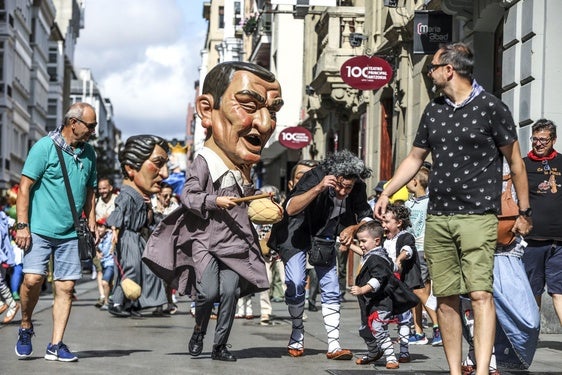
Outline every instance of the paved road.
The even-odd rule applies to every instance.
[[[286,353],[290,325],[285,303],[273,303],[276,318],[271,326],[260,326],[259,319],[249,320],[236,320],[231,335],[232,353],[238,357],[238,362],[228,363],[210,360],[212,333],[205,338],[205,346],[201,356],[193,359],[187,352],[187,345],[195,320],[189,315],[187,299],[180,299],[180,310],[175,316],[158,318],[151,316],[148,310],[141,319],[116,318],[93,307],[97,297],[95,282],[85,279],[77,286],[78,298],[74,305],[64,342],[81,358],[77,363],[46,362],[43,357],[51,330],[51,299],[49,295],[42,295],[34,317],[35,332],[33,356],[27,360],[18,360],[14,352],[18,322],[5,326],[0,326],[0,374],[132,374],[136,375],[153,374],[242,374],[246,375],[261,374],[330,374],[337,375],[374,374],[446,374],[447,367],[442,348],[416,345],[411,347],[412,363],[402,364],[399,370],[386,370],[382,360],[375,366],[356,366],[353,361],[329,361],[325,356],[327,345],[320,312],[308,312],[308,318],[305,324],[305,357],[291,358]],[[543,334],[531,371],[502,371],[502,374],[562,374],[562,334]],[[357,302],[350,301],[342,304],[341,341],[342,345],[353,350],[357,354],[365,350],[364,345],[357,333],[358,315]],[[253,303],[257,310],[257,297]],[[392,335],[397,335],[393,326]]]

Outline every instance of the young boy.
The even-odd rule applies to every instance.
[[[411,226],[410,217],[410,210],[403,205],[392,203],[387,206],[387,210],[383,217],[382,224],[386,237],[383,246],[387,252],[388,256],[394,261],[394,270],[401,281],[412,291],[423,287],[423,283],[421,277],[421,271],[414,236],[405,230]],[[411,312],[407,311],[397,316],[400,346],[400,350],[399,363],[410,363],[409,344]]]
[[[429,199],[426,191],[428,183],[429,171],[428,167],[422,166],[414,178],[407,183],[406,187],[413,196],[405,202],[405,206],[410,209],[410,214],[411,226],[408,231],[413,234],[420,264],[422,280],[424,284],[423,288],[413,290],[421,302],[413,311],[414,331],[409,340],[409,344],[419,344],[424,345],[428,343],[428,339],[423,331],[422,318],[422,308],[425,308],[433,324],[433,337],[431,345],[435,346],[442,345],[442,341],[438,325],[437,315],[434,309],[430,308],[428,302],[431,295],[431,281],[427,264],[424,255],[425,224]]]
[[[395,355],[393,345],[389,335],[388,326],[392,319],[393,301],[385,292],[385,287],[394,276],[392,262],[388,257],[385,250],[381,246],[384,230],[377,222],[371,221],[361,225],[358,229],[356,235],[359,245],[351,244],[350,249],[362,257],[355,283],[351,288],[351,294],[357,296],[361,313],[361,326],[359,330],[360,336],[364,339],[368,349],[368,354],[358,359],[356,363],[360,365],[367,364],[374,362],[384,355],[387,369],[396,369],[400,367]]]
[[[102,271],[102,275],[101,282],[103,290],[103,305],[101,306],[101,310],[108,310],[108,300],[114,275],[114,262],[111,238],[112,240],[112,233],[106,225],[106,218],[97,219],[96,225],[96,229],[99,235],[100,241],[97,247],[97,255],[100,260]]]

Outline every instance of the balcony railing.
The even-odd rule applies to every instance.
[[[317,40],[317,60],[313,70],[313,81],[311,84],[318,94],[328,94],[331,92],[333,83],[343,83],[339,74],[340,68],[345,61],[351,57],[362,54],[363,50],[362,47],[355,47],[350,44],[350,36],[352,33],[359,34],[363,34],[364,28],[364,7],[329,7],[322,15],[316,26]]]
[[[252,49],[250,56],[251,56],[250,60],[263,66],[269,66],[272,25],[272,15],[268,13],[262,13],[258,19],[256,25],[251,33]]]

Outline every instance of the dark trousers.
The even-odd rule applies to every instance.
[[[196,311],[195,315],[196,323],[196,327],[204,334],[206,333],[214,302],[219,302],[217,322],[215,330],[214,345],[223,345],[227,344],[234,319],[238,299],[240,294],[239,281],[239,275],[235,272],[223,265],[213,257],[211,261],[203,273],[201,281],[197,283]]]

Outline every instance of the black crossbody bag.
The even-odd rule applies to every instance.
[[[324,267],[332,265],[336,255],[336,240],[318,236],[319,235],[311,235],[311,247],[308,253],[308,261],[310,265],[315,266],[324,266]],[[340,212],[335,228],[338,229],[344,201],[340,207]],[[327,224],[316,233],[322,233],[329,223],[326,223]],[[309,229],[311,232],[311,226],[309,220]]]
[[[91,260],[95,255],[96,251],[94,238],[88,226],[88,222],[86,218],[79,218],[76,210],[75,203],[71,189],[67,171],[62,152],[59,146],[55,144],[56,151],[60,162],[65,185],[70,207],[73,217],[75,228],[78,238],[78,247],[81,261]]]

